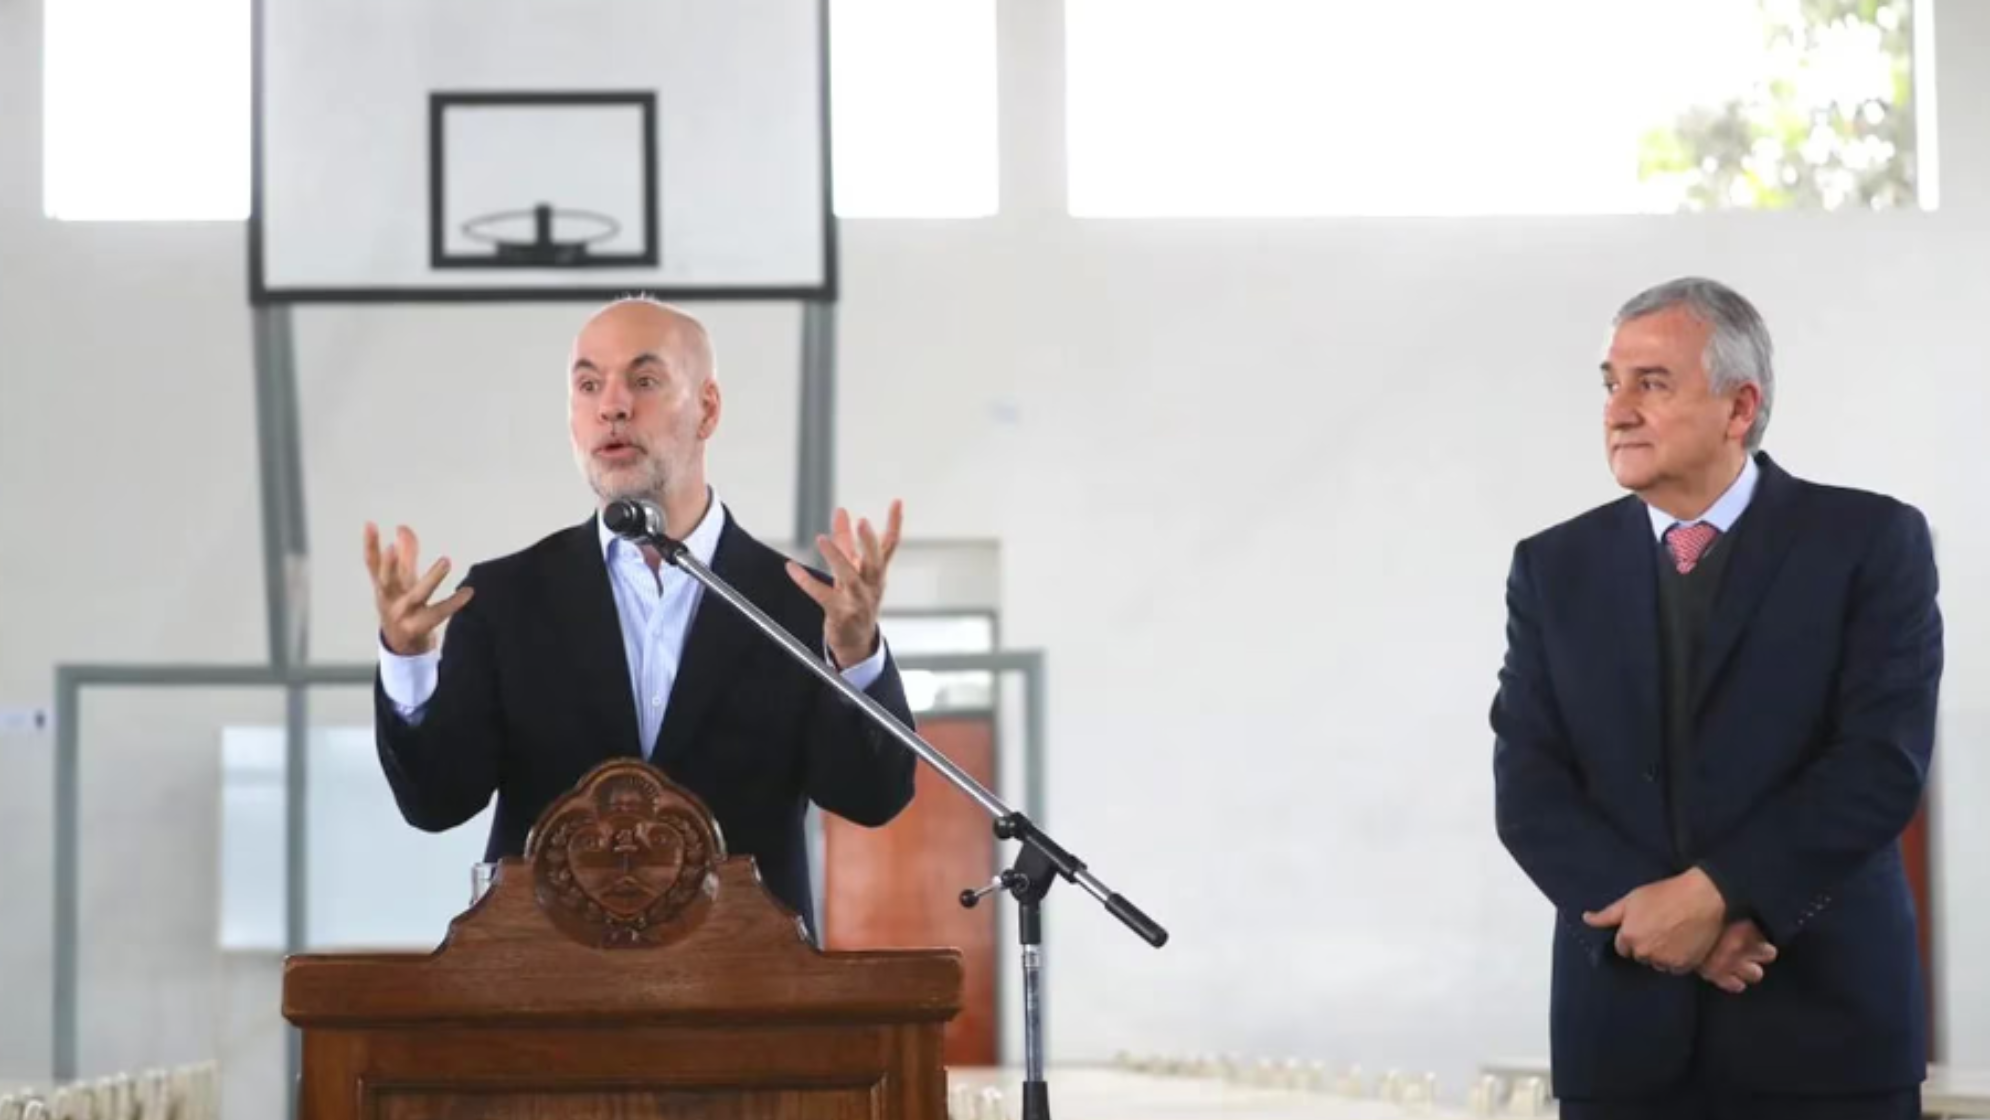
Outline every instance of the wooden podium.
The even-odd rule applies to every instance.
[[[522,858],[502,861],[491,890],[451,924],[442,945],[431,954],[304,954],[286,960],[283,1016],[302,1030],[301,1116],[306,1120],[651,1120],[655,1118],[876,1118],[944,1120],[947,1094],[941,1035],[962,1000],[962,961],[956,950],[820,952],[807,942],[801,920],[764,889],[750,857],[727,858],[712,818],[696,798],[641,761],[619,760],[600,766],[538,820]]]

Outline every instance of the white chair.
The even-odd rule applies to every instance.
[[[140,1076],[136,1091],[137,1105],[137,1120],[171,1120],[170,1085],[168,1076],[164,1071],[155,1069],[147,1071]]]
[[[1323,1093],[1329,1089],[1331,1080],[1327,1064],[1322,1061],[1315,1060],[1307,1063],[1303,1074],[1302,1083],[1304,1091],[1312,1093]]]
[[[1437,1074],[1433,1073],[1425,1073],[1421,1078],[1405,1078],[1400,1091],[1400,1102],[1412,1112],[1423,1113],[1431,1111],[1436,1105],[1439,1093]]]
[[[1392,1068],[1386,1071],[1378,1085],[1377,1098],[1387,1103],[1401,1103],[1402,1095],[1407,1079],[1399,1069]]]
[[[209,1061],[201,1064],[202,1103],[205,1109],[204,1120],[220,1120],[221,1096],[220,1069],[217,1061]]]
[[[1469,1096],[1468,1108],[1471,1115],[1479,1117],[1494,1117],[1504,1103],[1505,1093],[1505,1085],[1501,1078],[1488,1074],[1478,1078]]]
[[[193,1080],[190,1070],[182,1066],[169,1072],[169,1093],[170,1107],[168,1113],[170,1120],[199,1120],[199,1114],[195,1108]]]
[[[1547,1086],[1539,1077],[1524,1077],[1517,1081],[1507,1107],[1507,1116],[1539,1117],[1547,1114]]]
[[[95,1120],[129,1120],[124,1104],[124,1096],[120,1088],[120,1079],[128,1082],[128,1078],[118,1076],[100,1078],[89,1090]]]

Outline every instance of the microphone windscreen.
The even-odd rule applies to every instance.
[[[640,504],[633,500],[624,499],[611,502],[605,509],[603,515],[604,524],[609,531],[618,535],[639,534],[646,530],[646,520],[644,512]]]

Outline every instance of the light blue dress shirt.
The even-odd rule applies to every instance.
[[[1691,525],[1704,522],[1712,525],[1724,535],[1730,531],[1752,500],[1760,475],[1759,468],[1752,454],[1747,456],[1741,473],[1723,494],[1701,517],[1691,521],[1681,521],[1654,506],[1647,504],[1647,510],[1656,539],[1662,543],[1666,532],[1676,525]]]

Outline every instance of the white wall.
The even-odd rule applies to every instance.
[[[1548,912],[1491,837],[1487,710],[1501,648],[1502,582],[1512,540],[1612,495],[1599,452],[1593,366],[1603,315],[1639,284],[1684,270],[1723,275],[1755,295],[1781,336],[1785,374],[1770,448],[1799,473],[1887,489],[1923,505],[1941,531],[1950,630],[1944,840],[1952,853],[1979,850],[1990,771],[1969,749],[1990,727],[1974,689],[1990,655],[1984,587],[1969,577],[1990,557],[1972,445],[1990,402],[1966,328],[1990,290],[1971,263],[1990,246],[1981,226],[1960,215],[1919,218],[1283,226],[1276,252],[1241,253],[1228,231],[1105,225],[996,242],[994,231],[952,237],[927,278],[938,290],[1004,291],[1002,318],[949,360],[948,330],[900,290],[885,302],[911,314],[851,317],[850,349],[879,355],[879,376],[847,394],[843,436],[852,450],[894,438],[893,410],[982,435],[954,443],[910,437],[911,473],[875,458],[845,457],[847,491],[860,502],[908,487],[913,510],[995,520],[1005,545],[1006,634],[1052,654],[1052,826],[1112,881],[1175,926],[1176,944],[1156,955],[1068,895],[1058,911],[1056,1017],[1060,1053],[1099,1053],[1132,1041],[1184,1049],[1318,1052],[1379,1065],[1440,1063],[1453,1072],[1488,1054],[1544,1051]],[[1947,979],[1957,1057],[1990,1064],[1990,972],[1958,951]],[[1945,936],[1958,946],[1990,938],[1990,886],[1959,861],[1948,868]],[[899,248],[852,237],[851,307],[887,285]],[[960,380],[939,389],[935,366]]]
[[[1990,6],[1947,1],[1939,9],[1943,207],[1937,214],[1545,220],[1077,223],[1056,216],[1056,104],[1048,7],[1006,4],[1005,112],[1005,217],[983,222],[845,223],[839,497],[866,511],[903,495],[913,535],[1001,539],[1005,639],[1049,651],[1049,826],[1175,933],[1167,950],[1147,950],[1076,891],[1053,895],[1049,952],[1053,1054],[1068,1061],[1129,1049],[1280,1053],[1440,1070],[1453,1087],[1480,1058],[1545,1052],[1548,912],[1492,836],[1487,710],[1501,648],[1503,574],[1513,540],[1614,495],[1598,451],[1593,365],[1609,311],[1641,285],[1687,271],[1725,278],[1758,301],[1778,336],[1783,379],[1769,448],[1797,473],[1891,491],[1927,510],[1941,539],[1950,658],[1943,718],[1941,935],[1951,949],[1943,993],[1954,1060],[1990,1067],[1990,964],[1964,947],[1990,943],[1990,884],[1967,858],[1990,843],[1990,765],[1974,747],[1990,736],[1990,587],[1980,434],[1990,403],[1977,332],[1990,287]],[[0,606],[0,703],[44,700],[56,661],[259,660],[264,637],[242,236],[231,227],[59,226],[40,221],[36,5],[0,4]],[[461,562],[516,547],[587,512],[559,427],[557,360],[580,307],[305,310],[299,317],[317,657],[365,657],[371,624],[356,548],[362,519],[406,520]],[[158,959],[196,959],[212,904],[214,742],[180,732],[149,739],[106,722],[97,731],[153,799],[92,787],[101,831],[86,833],[86,882],[115,883],[126,832],[144,829],[147,873],[197,868],[184,900],[147,891],[148,903],[183,911]],[[791,520],[796,316],[791,308],[713,308],[728,393],[716,478],[751,527],[778,538]],[[46,1007],[49,768],[42,745],[0,740],[0,880],[9,884],[0,947],[0,1079],[41,1074],[47,1056]],[[182,978],[159,974],[108,987],[85,1015],[86,1058],[166,1049],[173,1025],[157,1017],[114,1027],[114,1010],[153,1005]],[[274,974],[222,965],[199,1015],[225,1050]],[[86,896],[86,944],[161,937],[107,886]],[[110,533],[100,512],[115,503],[138,532]]]

